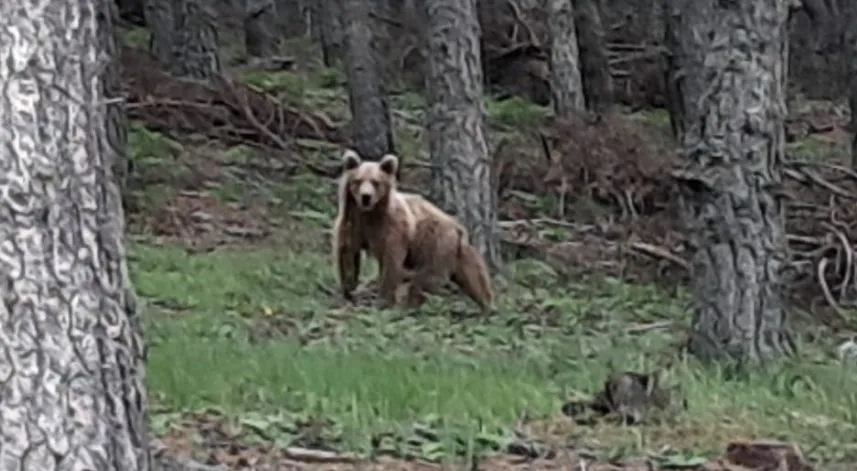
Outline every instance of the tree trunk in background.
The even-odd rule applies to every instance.
[[[772,191],[781,185],[780,171],[785,141],[784,135],[788,4],[780,0],[757,0],[753,2],[737,2],[681,0],[676,2],[678,23],[676,33],[682,48],[684,137],[683,145],[688,167],[674,175],[685,185],[687,192],[683,201],[691,242],[695,250],[692,261],[696,305],[689,351],[703,359],[726,360],[739,366],[771,360],[794,352],[783,304],[781,274],[785,259],[784,217],[782,204]]]
[[[682,99],[682,89],[681,58],[682,48],[676,33],[680,25],[680,10],[672,0],[661,0],[664,29],[663,45],[665,50],[662,56],[662,69],[664,74],[665,94],[666,107],[669,115],[671,130],[676,142],[682,142],[684,131],[684,121]]]
[[[323,62],[326,67],[332,67],[336,61],[342,59],[343,53],[345,46],[345,34],[343,29],[342,16],[342,2],[345,0],[315,0],[313,4],[313,13],[314,21],[317,25],[317,29],[318,39],[321,44],[323,58]]]
[[[116,3],[117,4],[119,17],[123,20],[137,26],[146,26],[145,17],[145,9],[144,0],[117,0]]]
[[[172,0],[176,24],[175,41],[173,51],[174,59],[171,64],[171,70],[174,75],[199,79],[207,79],[219,74],[221,70],[221,62],[219,57],[217,32],[214,19],[209,10],[203,2],[208,0]]]
[[[401,46],[401,41],[398,37],[401,26],[400,22],[404,20],[402,16],[395,16],[402,12],[397,10],[395,3],[398,0],[372,0],[368,2],[372,7],[369,23],[373,36],[373,44],[382,82],[386,84],[394,83],[400,79],[401,73],[398,67],[398,61],[394,58]]]
[[[46,470],[88,469],[134,471],[150,470],[146,409],[144,346],[139,323],[134,309],[122,240],[124,224],[120,196],[111,167],[123,157],[122,131],[111,128],[122,124],[102,92],[116,84],[98,80],[110,50],[108,31],[113,19],[104,5],[88,0],[28,0],[22,3],[0,2],[0,16],[6,19],[4,35],[0,35],[0,80],[7,85],[0,96],[0,163],[0,238],[5,242],[0,250],[0,297],[2,301],[0,384],[0,445],[4,456],[3,469]]]
[[[343,21],[345,25],[347,53],[346,64],[349,98],[352,120],[353,146],[363,159],[377,160],[387,153],[394,153],[390,112],[379,65],[378,55],[374,42],[373,21],[370,15],[374,2],[363,0],[345,0],[343,4]]]
[[[609,66],[607,44],[598,0],[575,0],[574,8],[576,16],[576,24],[583,89],[587,106],[591,111],[602,112],[609,110],[614,100],[614,86]]]
[[[286,38],[290,38],[302,36],[307,33],[307,25],[304,12],[304,2],[300,0],[276,0],[276,9],[278,20],[278,27],[281,37]],[[324,0],[309,0],[315,3],[320,3]],[[317,21],[314,17],[312,21]]]
[[[852,167],[857,169],[857,4],[850,2],[845,9],[846,23],[844,34],[845,47],[844,52],[845,57],[843,59],[848,65],[848,74],[849,104],[851,115],[850,121],[851,143],[851,159]]]
[[[571,0],[549,0],[549,29],[551,41],[551,87],[555,112],[559,116],[568,116],[585,109],[585,103],[579,64],[579,55],[575,25],[574,13]]]
[[[174,60],[174,53],[176,29],[176,22],[174,12],[174,0],[144,0],[144,10],[146,23],[151,35],[150,38],[149,49],[153,56],[165,67],[172,67]]]
[[[277,28],[278,18],[275,6],[274,0],[246,0],[245,7],[244,27],[245,37],[245,49],[248,56],[253,57],[270,57],[276,54],[278,38]]]
[[[118,16],[118,10],[112,1],[99,2],[104,25],[99,30],[100,35],[99,42],[105,53],[111,60],[106,64],[102,77],[102,96],[108,97],[105,109],[107,124],[107,132],[111,133],[108,140],[113,144],[114,152],[105,151],[104,154],[116,158],[110,165],[124,203],[130,195],[127,187],[129,175],[132,170],[132,162],[128,157],[126,150],[127,144],[127,124],[124,106],[122,99],[121,66],[119,44],[114,26],[115,20]]]
[[[471,242],[485,255],[490,267],[496,270],[500,263],[498,245],[495,229],[497,218],[497,200],[491,174],[491,162],[484,129],[483,83],[480,44],[480,28],[477,16],[476,0],[424,0],[425,16],[428,23],[427,51],[429,72],[426,81],[430,106],[427,116],[435,198],[443,208],[460,218],[469,230]]]

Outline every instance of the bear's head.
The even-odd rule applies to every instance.
[[[398,158],[392,154],[385,155],[377,162],[363,161],[355,151],[347,150],[343,155],[343,161],[344,175],[348,197],[352,199],[360,211],[369,212],[388,200],[391,191],[395,189],[398,164]]]

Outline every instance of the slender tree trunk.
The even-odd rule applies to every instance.
[[[851,159],[852,167],[857,169],[857,5],[852,2],[848,2],[844,8],[844,13],[847,20],[844,30],[844,38],[845,46],[843,50],[844,60],[847,64],[849,106],[851,113],[850,123],[851,139]]]
[[[395,153],[389,107],[379,64],[378,53],[375,47],[375,37],[372,26],[373,22],[370,15],[374,2],[366,0],[344,0],[343,20],[346,26],[347,56],[347,74],[350,106],[352,117],[353,144],[356,150],[364,159],[377,160],[387,153]]]
[[[173,4],[175,0],[144,0],[144,7],[145,20],[150,33],[150,39],[149,48],[151,53],[160,63],[163,67],[172,67],[174,60],[174,49],[176,41],[175,37],[176,33],[176,24]]]
[[[669,114],[671,130],[674,137],[678,143],[683,139],[685,119],[683,115],[682,94],[681,53],[682,49],[676,29],[680,27],[680,10],[672,0],[662,0],[662,11],[664,26],[664,33],[663,42],[665,50],[662,56],[665,88],[665,97],[666,107]]]
[[[549,29],[551,40],[551,87],[555,112],[559,116],[568,116],[586,109],[579,62],[579,56],[573,6],[571,0],[549,0]]]
[[[116,2],[120,18],[133,24],[139,26],[146,26],[144,9],[145,8],[143,0],[117,0]]]
[[[602,21],[598,0],[575,0],[574,6],[576,17],[576,25],[583,87],[588,108],[593,111],[598,112],[608,111],[612,106],[614,101],[614,86],[608,60],[606,36]]]
[[[279,27],[282,37],[286,38],[290,38],[302,36],[307,33],[307,26],[304,13],[304,2],[300,0],[276,0],[276,5]],[[309,0],[314,3],[319,3],[323,0]]]
[[[277,14],[274,0],[246,0],[245,7],[244,29],[245,33],[245,47],[247,55],[251,57],[270,57],[276,54],[277,44]]]
[[[428,128],[435,197],[446,210],[460,218],[470,232],[471,241],[485,256],[491,267],[496,270],[500,263],[498,243],[495,233],[497,199],[491,175],[491,163],[484,127],[483,83],[480,44],[480,31],[475,0],[424,0],[425,14],[428,24],[428,68],[427,87],[429,94]]]
[[[209,5],[204,4],[205,0],[172,0],[176,31],[174,36],[173,53],[173,60],[170,65],[172,73],[176,75],[206,80],[221,73],[221,63],[218,48],[218,39],[215,21],[209,9]]]
[[[342,15],[342,4],[343,0],[315,0],[313,3],[313,13],[314,21],[317,25],[317,34],[322,48],[323,62],[326,67],[332,67],[336,61],[342,59],[343,53],[345,46],[345,35],[343,30]]]
[[[109,140],[118,151],[114,152],[105,151],[105,155],[112,156],[116,159],[111,165],[123,202],[127,202],[131,192],[127,191],[129,175],[132,171],[132,163],[125,151],[127,143],[127,125],[124,104],[121,100],[122,93],[120,53],[114,25],[118,14],[115,4],[109,1],[99,2],[104,20],[108,23],[98,31],[101,36],[99,40],[104,52],[111,60],[106,64],[102,78],[102,95],[109,98],[105,105],[105,110],[107,122],[107,132],[110,133]]]
[[[150,470],[146,413],[144,348],[129,282],[123,246],[123,212],[112,166],[122,159],[123,133],[113,128],[122,125],[104,92],[114,85],[99,78],[112,47],[104,28],[111,28],[112,16],[105,5],[91,0],[28,0],[0,3],[0,16],[6,19],[0,39],[0,81],[6,85],[0,95],[0,196],[0,263],[2,308],[0,312],[0,398],[0,444],[4,469],[43,470],[91,469],[125,471]]]
[[[784,153],[784,136],[788,3],[780,0],[757,0],[753,2],[725,2],[718,0],[677,0],[677,36],[684,73],[682,102],[684,126],[683,146],[688,166],[676,175],[688,191],[684,203],[691,241],[695,249],[692,261],[696,305],[689,351],[704,359],[728,360],[740,365],[764,362],[793,353],[781,291],[781,273],[785,260],[784,208],[773,192],[781,183],[781,163]]]

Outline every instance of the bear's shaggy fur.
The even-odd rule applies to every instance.
[[[486,312],[493,310],[493,292],[487,267],[481,254],[469,243],[467,230],[453,217],[448,215],[421,196],[398,191],[395,176],[398,170],[398,158],[390,153],[377,162],[364,162],[356,152],[349,150],[343,154],[343,172],[339,185],[339,210],[333,232],[334,259],[338,267],[342,293],[346,300],[353,301],[353,291],[357,287],[362,251],[367,251],[379,262],[380,274],[379,294],[383,307],[395,304],[396,291],[400,284],[410,281],[407,305],[416,308],[424,302],[424,291],[433,291],[441,282],[451,279]]]
[[[457,285],[487,313],[493,310],[493,288],[486,263],[479,251],[469,243],[469,232],[458,220],[442,211],[420,195],[406,194],[405,199],[412,209],[417,223],[414,238],[411,243],[407,265],[414,270],[409,274],[410,282],[407,303],[409,307],[419,307],[425,300],[425,292],[433,292],[449,279]]]
[[[395,303],[396,289],[405,279],[405,263],[410,245],[415,233],[416,221],[410,208],[396,189],[396,174],[398,167],[398,157],[386,154],[379,162],[363,162],[356,152],[349,150],[343,154],[343,173],[339,185],[339,209],[333,232],[334,257],[338,267],[342,293],[347,300],[351,301],[358,282],[362,250],[366,250],[377,260],[380,270],[380,297],[383,305],[390,306]]]

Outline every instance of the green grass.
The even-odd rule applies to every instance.
[[[513,430],[540,440],[588,447],[609,458],[671,450],[684,456],[711,456],[735,438],[777,438],[797,442],[816,461],[843,461],[857,457],[857,378],[830,359],[831,344],[805,344],[797,361],[741,379],[732,379],[713,369],[677,359],[677,347],[689,325],[687,295],[672,296],[653,287],[630,285],[614,279],[568,279],[542,263],[526,259],[506,266],[511,282],[500,290],[499,313],[485,320],[475,316],[476,306],[461,297],[431,299],[419,315],[394,310],[344,309],[339,300],[326,231],[334,220],[334,183],[306,173],[282,178],[272,171],[246,169],[263,164],[266,156],[247,147],[205,153],[205,166],[215,162],[223,172],[205,190],[218,204],[267,209],[276,234],[261,244],[192,254],[179,244],[139,242],[130,247],[131,272],[143,307],[149,351],[148,381],[154,409],[151,420],[156,433],[164,435],[188,428],[201,435],[204,421],[226,422],[242,441],[372,452],[382,450],[435,461],[496,452],[515,439]],[[608,372],[619,369],[642,372],[665,368],[666,381],[682,388],[689,409],[671,421],[639,427],[577,426],[559,416],[562,402],[599,391]],[[129,135],[145,211],[166,208],[195,176],[184,146],[135,124]],[[245,73],[242,79],[290,104],[320,111],[336,122],[349,118],[342,73],[298,55],[299,72]],[[418,94],[403,92],[391,96],[399,151],[408,158],[426,152],[422,129],[426,103]],[[492,138],[531,129],[551,113],[549,109],[516,100],[485,101]],[[339,148],[312,141],[298,142],[302,158],[326,162],[337,158]],[[658,111],[638,113],[640,120],[668,133],[668,117]],[[809,159],[823,150],[810,142],[803,149]],[[125,40],[139,43],[142,32],[134,29]],[[372,275],[375,267],[367,261],[363,280]],[[568,235],[557,229],[552,238],[561,241]],[[284,50],[299,49],[297,42],[284,44]]]
[[[466,298],[432,299],[418,316],[396,310],[342,309],[329,252],[328,229],[334,217],[334,183],[301,173],[282,181],[264,174],[225,178],[209,191],[223,205],[267,206],[279,232],[272,243],[195,255],[176,245],[137,243],[131,247],[130,261],[136,289],[144,302],[149,351],[149,388],[157,408],[152,417],[156,433],[171,434],[183,424],[213,419],[239,431],[241,441],[326,447],[370,453],[386,449],[399,455],[434,460],[456,459],[501,450],[511,442],[521,415],[531,419],[522,432],[545,441],[571,441],[598,451],[606,458],[641,454],[667,447],[684,456],[712,456],[733,439],[745,437],[778,438],[800,443],[813,459],[830,461],[857,457],[857,379],[830,360],[831,345],[804,345],[798,362],[736,381],[716,371],[676,360],[676,347],[688,325],[687,296],[673,297],[653,287],[629,285],[617,280],[569,280],[541,262],[524,260],[506,266],[512,283],[500,290],[499,313],[485,320],[474,316],[476,309]],[[664,368],[669,383],[681,386],[690,408],[671,422],[640,427],[578,426],[560,417],[559,408],[566,399],[586,396],[599,390],[607,374],[615,369],[647,371]],[[131,136],[142,171],[156,175],[171,167],[155,156],[166,155],[171,166],[183,150],[175,143],[135,126]],[[152,206],[166,204],[180,182],[176,177],[143,189]],[[237,148],[210,156],[229,168],[259,160],[251,149]],[[374,273],[374,263],[366,262],[364,279]],[[319,159],[332,158],[327,150],[320,150]]]
[[[666,445],[686,453],[708,454],[720,451],[726,442],[740,436],[777,437],[815,446],[814,457],[857,456],[857,451],[845,444],[857,442],[857,380],[830,363],[809,362],[821,358],[813,347],[806,349],[806,361],[741,381],[728,381],[716,372],[681,362],[669,370],[668,381],[682,385],[690,409],[674,423],[637,429],[602,426],[589,429],[556,420],[562,400],[596,391],[612,367],[645,372],[664,365],[670,357],[671,342],[685,323],[683,305],[654,289],[607,281],[566,285],[557,280],[541,279],[542,289],[513,287],[501,297],[501,312],[489,320],[462,319],[455,313],[474,309],[464,300],[432,300],[423,314],[414,317],[398,311],[353,310],[345,313],[320,287],[336,285],[324,250],[293,252],[286,248],[189,256],[177,248],[138,245],[133,248],[133,275],[139,294],[148,300],[149,376],[150,392],[169,413],[215,409],[239,424],[248,413],[267,427],[291,430],[297,413],[332,420],[329,430],[342,448],[369,452],[371,439],[386,433],[405,438],[416,424],[430,424],[446,447],[430,448],[442,456],[465,453],[464,444],[487,432],[496,438],[470,450],[482,452],[501,447],[521,413],[558,425],[569,435],[609,453],[639,453]],[[631,327],[665,320],[676,321],[670,328],[636,335]],[[524,285],[528,270],[524,264],[514,271]],[[278,438],[287,442],[295,437],[293,430]]]

